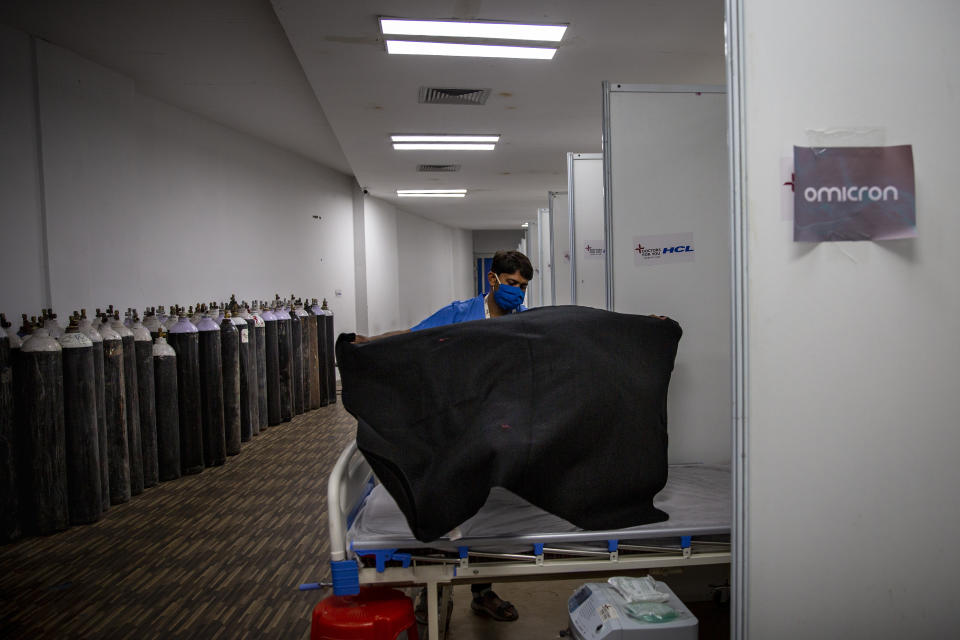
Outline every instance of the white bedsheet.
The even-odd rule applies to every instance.
[[[428,543],[422,543],[414,538],[401,511],[384,487],[378,484],[371,493],[348,531],[348,543],[354,550],[368,550],[389,548],[434,548],[453,551],[460,545],[487,548],[513,542],[563,543],[601,541],[617,539],[623,542],[630,540],[729,533],[731,520],[731,475],[729,466],[701,465],[670,465],[666,487],[655,497],[654,504],[670,516],[667,521],[623,529],[603,531],[585,531],[564,520],[533,505],[502,487],[494,487],[480,511],[442,539]]]

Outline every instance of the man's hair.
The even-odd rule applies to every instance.
[[[527,256],[518,251],[512,250],[500,250],[495,253],[492,262],[491,271],[496,275],[505,274],[512,274],[519,271],[521,276],[527,280],[531,280],[533,276],[533,268],[531,263]]]

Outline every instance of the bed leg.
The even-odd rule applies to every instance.
[[[441,635],[446,638],[450,622],[450,616],[453,584],[445,584],[441,586],[441,596],[439,602],[438,623],[441,630]]]
[[[428,632],[428,640],[440,640],[439,629],[438,601],[437,594],[437,582],[428,582],[426,586],[427,592],[427,610]]]

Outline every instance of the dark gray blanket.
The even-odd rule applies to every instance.
[[[344,407],[358,419],[357,445],[404,514],[415,537],[426,543],[443,535],[475,514],[484,503],[491,487],[503,486],[539,507],[586,529],[620,528],[667,520],[667,515],[653,506],[653,497],[665,486],[667,470],[667,390],[682,329],[675,321],[570,306],[541,308],[504,317],[445,326],[352,345],[353,334],[340,335],[335,350],[342,377]]]

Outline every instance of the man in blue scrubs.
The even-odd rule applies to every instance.
[[[533,276],[533,269],[529,259],[520,251],[499,251],[494,255],[490,272],[486,275],[492,291],[464,301],[456,301],[442,308],[410,329],[391,332],[369,337],[357,335],[354,342],[364,342],[393,335],[457,323],[498,317],[527,310],[522,304],[528,284]],[[515,606],[501,599],[492,591],[490,583],[470,585],[473,598],[471,607],[474,612],[501,621],[514,621],[519,617]],[[425,622],[426,612],[426,592],[424,588],[418,600],[417,613],[420,622]]]

